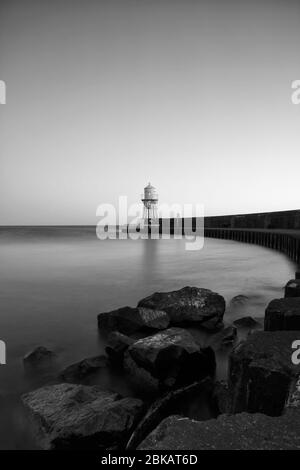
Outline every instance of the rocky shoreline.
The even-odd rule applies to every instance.
[[[167,450],[226,449],[300,449],[300,364],[292,360],[294,342],[300,339],[300,278],[287,282],[284,298],[273,300],[266,308],[263,330],[258,320],[251,317],[243,317],[230,324],[226,322],[225,301],[222,296],[208,289],[188,287],[173,292],[155,293],[138,302],[136,307],[124,307],[97,315],[100,334],[107,336],[106,354],[84,359],[69,366],[57,374],[54,381],[21,397],[29,419],[33,423],[37,445],[43,449],[105,449],[114,450],[137,449]],[[112,390],[102,390],[95,379],[99,371],[106,371],[114,368],[122,370],[134,393],[124,397]],[[41,369],[51,368],[56,360],[56,354],[40,346],[24,357],[25,370],[37,375]],[[229,347],[228,380],[220,382],[215,379],[218,348]],[[200,419],[196,409],[204,402],[209,404],[214,418]],[[192,331],[203,330],[209,339],[205,344]],[[248,331],[248,336],[239,342],[237,333],[239,329]],[[187,412],[187,404],[196,403],[193,413]],[[243,302],[242,296],[234,301]]]

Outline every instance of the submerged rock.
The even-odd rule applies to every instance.
[[[285,296],[286,298],[293,297],[300,297],[300,279],[297,279],[288,281],[285,287]]]
[[[84,381],[92,375],[97,373],[102,369],[106,368],[107,364],[107,357],[103,355],[99,355],[101,356],[96,356],[84,359],[76,363],[72,364],[61,371],[58,378],[66,382],[75,383],[80,383]]]
[[[165,311],[170,317],[171,324],[176,325],[189,325],[200,326],[210,330],[218,328],[222,325],[223,316],[225,311],[225,301],[222,296],[209,290],[195,287],[185,287],[179,290],[170,292],[158,292],[143,299],[138,303],[138,307],[143,307],[152,309]]]
[[[169,326],[170,320],[166,312],[159,310],[155,310],[148,308],[133,308],[127,306],[110,312],[106,312],[98,314],[98,326],[100,330],[113,331],[118,331],[124,334],[129,335],[142,330],[161,330],[165,329]]]
[[[249,299],[249,297],[245,295],[238,295],[234,297],[233,297],[230,302],[230,305],[235,307],[237,306],[244,305]]]
[[[143,450],[194,450],[265,450],[300,449],[300,411],[296,412],[290,412],[282,416],[274,418],[261,414],[252,414],[244,413],[233,415],[220,415],[219,419],[214,419],[207,421],[197,421],[175,416],[169,417],[162,421],[158,427],[139,445],[138,449]]]
[[[260,323],[252,317],[250,316],[247,316],[239,318],[238,319],[233,322],[233,323],[236,327],[245,328],[255,328],[260,327]]]
[[[147,412],[134,431],[126,447],[126,450],[135,449],[160,422],[168,416],[177,413],[182,413],[191,400],[205,392],[207,394],[211,393],[213,386],[212,379],[207,377],[200,382],[197,382],[185,387],[169,392],[154,402],[150,407]]]
[[[128,336],[116,331],[114,331],[109,335],[108,340],[108,344],[105,349],[108,356],[110,360],[113,364],[121,365],[123,364],[124,354],[128,347],[136,341],[132,338],[128,337]]]
[[[143,411],[143,404],[141,400],[130,398],[122,398],[118,394],[101,390],[97,387],[69,384],[59,384],[45,387],[24,395],[22,400],[29,412],[35,426],[37,442],[42,449],[103,449],[110,448],[121,449],[125,444],[138,419]]]
[[[215,368],[215,356],[212,348],[205,348],[201,349],[189,332],[180,328],[172,328],[137,341],[130,346],[125,354],[124,365],[131,379],[136,386],[150,393],[176,388],[197,381],[214,372]]]
[[[247,339],[235,347],[231,353],[229,359],[229,384],[232,397],[232,402],[231,411],[235,413],[246,411],[253,413],[260,412],[273,416],[281,414],[288,394],[291,382],[300,371],[300,365],[294,365],[291,360],[292,352],[292,345],[293,341],[300,338],[300,331],[278,331],[274,332],[264,331],[257,331],[249,335]]]
[[[300,298],[296,297],[291,297],[293,298],[276,299],[270,302],[265,312],[265,318],[264,327],[266,331],[285,330],[300,330]]]
[[[30,352],[24,356],[23,361],[24,367],[27,368],[36,368],[52,366],[56,358],[56,354],[52,351],[43,346],[39,346],[34,349]]]

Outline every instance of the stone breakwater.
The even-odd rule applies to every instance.
[[[300,264],[300,230],[284,230],[280,229],[276,230],[260,229],[247,229],[237,228],[233,229],[229,228],[213,228],[205,227],[204,231],[205,237],[224,239],[254,244],[277,250],[285,254],[292,259],[295,263]]]
[[[300,364],[292,360],[294,342],[300,339],[300,302],[299,279],[287,282],[284,298],[273,300],[266,308],[264,328],[255,320],[249,317],[242,318],[233,325],[227,323],[225,301],[221,295],[205,288],[185,287],[177,291],[155,293],[139,301],[136,307],[125,307],[98,314],[98,327],[101,335],[107,335],[106,355],[86,358],[59,371],[51,382],[23,396],[22,400],[35,430],[36,443],[43,449],[151,449],[155,450],[202,449],[300,449]],[[120,369],[135,393],[125,397],[113,391],[99,388],[98,375],[114,368]],[[41,369],[55,367],[56,355],[40,346],[24,358],[25,371],[38,374]],[[229,349],[228,381],[216,382],[215,375],[217,351],[224,347]],[[199,407],[205,402],[213,411],[213,417],[199,417],[198,408],[188,409],[188,405],[193,402]],[[249,332],[245,340],[239,341],[239,330]],[[200,340],[195,331],[203,331],[207,340]]]

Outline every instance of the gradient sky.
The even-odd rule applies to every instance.
[[[128,195],[129,202],[136,202],[148,180],[156,186],[162,203],[204,203],[206,215],[292,209],[299,209],[300,139],[300,107],[291,103],[291,82],[300,78],[299,48],[300,44],[300,1],[266,0],[48,0],[0,0],[0,78],[7,84],[7,104],[0,107],[0,224],[93,224],[97,222],[96,209],[99,203],[116,203],[119,195]]]

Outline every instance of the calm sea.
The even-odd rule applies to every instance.
[[[47,346],[58,354],[61,367],[86,357],[102,353],[106,344],[97,332],[97,313],[126,305],[135,306],[140,299],[156,291],[165,291],[177,289],[187,285],[208,288],[223,295],[229,305],[224,319],[229,323],[239,316],[250,315],[262,318],[266,304],[273,298],[282,297],[284,283],[294,275],[295,266],[283,255],[265,248],[224,240],[206,239],[204,247],[201,251],[185,251],[185,240],[97,240],[94,228],[13,228],[0,230],[0,295],[1,301],[0,324],[0,338],[7,344],[7,365],[0,366],[0,448],[29,448],[34,447],[19,399],[20,394],[42,384],[42,377],[28,378],[23,371],[22,357],[34,347],[40,345]],[[101,385],[129,394],[126,384],[121,377],[104,376]],[[234,296],[243,294],[248,297],[248,301],[237,309],[231,308],[230,301]],[[219,365],[219,375],[225,374],[224,368]]]

